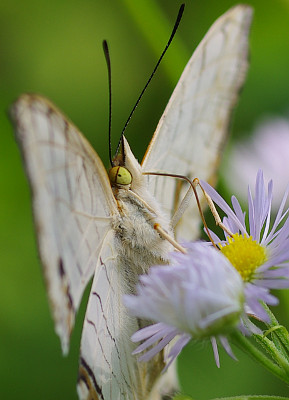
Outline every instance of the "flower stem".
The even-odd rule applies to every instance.
[[[273,374],[283,381],[289,384],[289,376],[284,369],[280,367],[274,362],[270,359],[261,351],[253,344],[252,344],[250,340],[244,336],[239,331],[235,331],[231,336],[234,343],[237,346],[252,357],[256,361],[262,365]],[[270,353],[275,355],[276,359],[279,361],[278,351],[275,347],[271,341]],[[270,342],[267,338],[263,338],[263,336],[261,340],[261,335],[254,335],[258,342],[262,342],[266,339]],[[284,359],[281,363],[283,364]]]

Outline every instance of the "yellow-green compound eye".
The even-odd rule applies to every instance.
[[[114,184],[125,185],[129,185],[132,181],[132,177],[130,173],[125,167],[117,166],[118,167],[114,167],[109,170],[109,178],[111,183]]]

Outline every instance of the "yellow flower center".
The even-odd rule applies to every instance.
[[[228,242],[224,246],[220,245],[221,252],[225,255],[240,274],[244,282],[248,282],[253,278],[254,272],[258,267],[264,263],[267,259],[266,249],[262,246],[255,240],[253,240],[252,236],[248,237],[246,235],[234,234],[232,238],[228,238]]]

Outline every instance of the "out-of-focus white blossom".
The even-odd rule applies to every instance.
[[[282,118],[273,118],[266,120],[258,125],[252,136],[248,139],[235,144],[230,151],[227,162],[226,167],[223,172],[227,183],[231,190],[242,202],[246,201],[248,184],[252,188],[255,182],[255,177],[259,169],[262,169],[266,179],[272,178],[274,182],[274,195],[272,201],[273,212],[278,209],[284,193],[284,189],[289,182],[289,120]]]
[[[177,252],[171,254],[172,264],[168,266],[156,266],[151,268],[148,274],[140,277],[136,295],[125,295],[124,301],[131,314],[138,317],[154,321],[156,323],[140,330],[133,335],[132,340],[136,342],[144,341],[135,351],[135,354],[154,346],[140,357],[140,361],[147,361],[163,349],[176,338],[171,349],[165,352],[165,361],[168,367],[177,356],[185,345],[192,339],[211,339],[216,362],[219,367],[219,358],[216,338],[220,342],[230,356],[234,357],[227,339],[226,335],[239,325],[242,319],[250,325],[244,310],[244,285],[240,275],[221,252],[209,245],[200,242],[186,245],[188,253],[184,254]]]

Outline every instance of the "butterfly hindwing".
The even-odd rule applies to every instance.
[[[110,232],[105,239],[96,270],[91,290],[84,323],[81,345],[80,364],[78,387],[79,394],[81,399],[92,398],[97,395],[99,399],[136,399],[138,377],[135,357],[131,354],[134,347],[129,337],[137,328],[136,320],[129,317],[122,303],[122,296],[124,289],[122,285],[123,277],[117,266],[117,253],[114,245],[115,243],[114,233]]]
[[[63,351],[67,353],[69,342],[69,337],[74,324],[74,318],[87,283],[94,273],[103,239],[105,235],[110,228],[112,215],[117,212],[115,202],[105,170],[100,159],[83,136],[79,132],[50,102],[42,97],[34,95],[22,95],[14,105],[11,113],[16,129],[16,136],[21,148],[31,188],[33,199],[33,210],[40,255],[44,271],[48,293],[56,330],[61,339]]]

